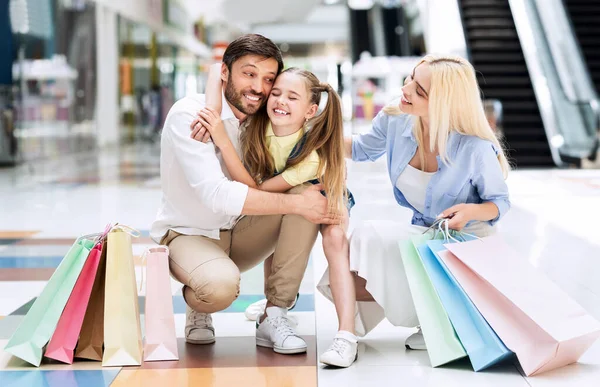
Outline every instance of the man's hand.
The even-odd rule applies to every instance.
[[[297,195],[301,198],[299,209],[298,207],[297,213],[313,223],[318,224],[335,224],[337,225],[341,223],[342,217],[337,211],[332,211],[329,207],[327,198],[320,193],[323,189],[322,185],[314,185],[304,190],[301,194]]]

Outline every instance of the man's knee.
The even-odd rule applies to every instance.
[[[199,312],[208,313],[213,313],[225,309],[232,304],[239,294],[240,276],[239,268],[228,258],[219,258],[207,262],[196,269],[191,275],[189,287],[186,289],[185,298],[188,305]]]
[[[306,190],[308,188],[312,186],[312,184],[310,183],[304,183],[294,187],[287,191],[288,194],[299,194]]]

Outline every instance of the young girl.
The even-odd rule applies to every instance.
[[[297,68],[290,68],[281,73],[276,80],[266,104],[250,120],[241,135],[240,140],[244,162],[241,161],[220,121],[220,106],[222,86],[217,72],[213,66],[209,75],[206,93],[207,108],[199,113],[199,122],[209,131],[213,142],[220,150],[232,179],[254,188],[272,192],[286,192],[295,186],[307,183],[321,183],[333,211],[343,214],[341,225],[322,226],[323,246],[331,274],[331,286],[339,321],[339,331],[331,347],[320,358],[322,363],[346,368],[356,360],[357,339],[354,333],[354,281],[349,268],[348,253],[348,241],[346,235],[349,208],[354,202],[346,193],[342,111],[339,97],[329,84],[320,83],[314,74]],[[327,102],[321,114],[316,115],[323,92],[328,94]],[[270,275],[271,258],[265,262],[265,277]]]
[[[414,211],[411,223],[406,222],[372,221],[356,227],[350,239],[350,270],[356,274],[355,284],[357,303],[356,333],[364,336],[385,317],[395,326],[416,327],[418,321],[402,262],[398,241],[407,239],[413,234],[421,234],[439,218],[447,218],[451,229],[462,230],[480,237],[495,233],[495,225],[509,209],[508,189],[505,180],[509,170],[509,165],[501,145],[487,122],[474,70],[470,63],[462,58],[449,56],[425,56],[415,68],[402,89],[403,95],[398,104],[387,107],[374,119],[371,131],[346,139],[346,155],[356,161],[373,161],[386,154],[389,174],[397,203]],[[406,346],[412,349],[426,349],[422,334],[419,330],[407,339]],[[332,300],[333,285],[326,272],[317,287],[327,297]]]

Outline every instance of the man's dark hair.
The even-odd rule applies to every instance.
[[[223,63],[225,63],[230,71],[231,71],[233,63],[243,56],[250,55],[255,55],[267,58],[274,58],[278,63],[278,74],[283,70],[283,61],[281,53],[279,49],[270,39],[258,34],[246,34],[236,39],[229,44],[223,55]]]

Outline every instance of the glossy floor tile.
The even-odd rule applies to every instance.
[[[473,387],[487,386],[494,387],[528,387],[529,385],[525,379],[510,369],[497,369],[483,373],[475,373],[469,369],[462,369],[456,366],[444,368],[435,368],[414,366],[404,367],[385,365],[369,365],[357,364],[349,369],[342,372],[336,372],[339,370],[319,370],[319,386],[386,386],[391,385],[435,387],[442,386],[462,387],[466,386]]]
[[[144,362],[140,369],[175,369],[218,368],[257,367],[282,367],[305,366],[316,366],[316,345],[314,336],[303,336],[308,345],[307,353],[292,355],[282,355],[274,353],[272,349],[257,347],[254,336],[230,337],[218,337],[215,343],[210,345],[198,345],[186,344],[183,338],[178,340],[179,355],[180,361],[164,362]]]
[[[301,367],[263,367],[241,368],[215,368],[164,370],[122,370],[111,386],[116,387],[151,387],[174,386],[212,386],[216,387],[247,386],[292,387],[317,387],[316,367],[299,366]]]
[[[213,315],[217,339],[213,346],[193,346],[184,342],[185,308],[181,295],[181,284],[171,280],[180,362],[144,363],[141,367],[103,370],[99,362],[77,361],[72,366],[46,361],[37,369],[5,353],[3,347],[77,236],[103,230],[106,223],[118,221],[141,230],[142,236],[132,241],[138,286],[143,265],[140,258],[145,248],[153,245],[147,231],[153,219],[160,198],[157,149],[149,145],[140,145],[119,151],[108,151],[95,155],[54,160],[29,167],[0,170],[0,343],[0,386],[128,386],[317,386],[447,386],[513,386],[518,387],[597,386],[600,379],[600,343],[596,343],[578,363],[534,377],[524,378],[517,365],[509,362],[488,371],[474,373],[466,361],[432,369],[426,352],[405,350],[404,341],[415,329],[394,327],[386,320],[359,343],[359,360],[349,369],[330,369],[318,363],[318,357],[330,344],[337,330],[337,318],[332,304],[314,290],[326,266],[319,236],[303,282],[297,307],[290,314],[298,322],[298,332],[308,341],[309,353],[292,356],[279,355],[255,345],[255,323],[244,318],[245,306],[263,297],[263,269],[260,265],[242,275],[241,295],[229,309]],[[512,208],[499,225],[499,233],[532,264],[547,275],[594,316],[600,320],[600,235],[597,224],[600,217],[600,170],[524,170],[511,173],[509,180]],[[350,230],[366,220],[409,221],[411,213],[395,203],[384,159],[371,163],[349,163],[348,184],[358,202],[352,212]],[[145,306],[145,283],[139,293],[141,311]]]
[[[63,371],[8,371],[0,372],[0,386],[7,387],[55,386],[68,387],[85,387],[90,386],[107,387],[112,384],[119,372],[118,370],[91,371],[71,370],[65,370]]]
[[[21,230],[19,231],[0,231],[0,240],[17,240],[25,238],[30,238],[39,232],[40,231],[33,231]]]
[[[240,294],[240,296],[227,308],[219,313],[243,313],[249,305],[264,298],[264,296],[259,294]],[[314,311],[314,298],[312,294],[300,294],[297,302],[293,310],[294,313],[301,312],[309,312]],[[180,291],[178,295],[172,296],[173,308],[175,314],[185,314],[186,305]],[[33,298],[24,305],[10,314],[14,315],[26,315],[36,298]],[[145,314],[146,296],[138,296],[139,309],[141,314]]]

